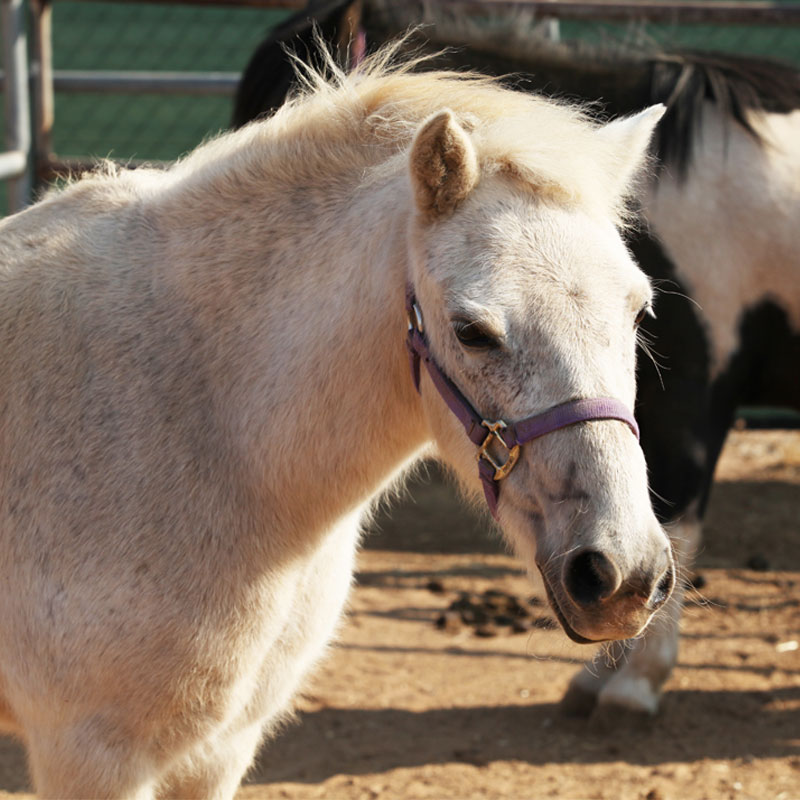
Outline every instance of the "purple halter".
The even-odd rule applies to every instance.
[[[632,414],[624,404],[617,400],[609,398],[584,399],[569,401],[515,423],[487,420],[477,413],[455,384],[446,376],[431,355],[425,335],[421,312],[412,288],[408,286],[406,294],[406,309],[408,317],[408,333],[406,341],[415,388],[420,392],[420,362],[424,362],[431,380],[445,402],[462,424],[469,439],[479,447],[477,456],[480,477],[488,505],[493,517],[497,520],[497,507],[501,480],[508,476],[519,458],[519,449],[522,444],[554,431],[583,421],[611,419],[619,420],[627,424],[638,440],[639,428]],[[502,463],[495,461],[488,448],[494,441],[507,452],[506,460]]]

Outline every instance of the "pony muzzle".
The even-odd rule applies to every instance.
[[[639,567],[627,576],[610,554],[588,547],[577,551],[565,562],[560,575],[556,576],[550,571],[540,568],[551,607],[566,634],[577,643],[589,643],[630,638],[639,634],[647,625],[655,612],[665,605],[675,587],[675,571],[671,548],[665,548],[645,567]]]

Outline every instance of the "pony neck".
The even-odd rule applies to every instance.
[[[406,349],[405,296],[409,191],[402,174],[379,179],[370,186],[336,177],[314,185],[289,186],[279,181],[260,181],[259,196],[213,212],[205,206],[218,194],[210,186],[199,192],[195,185],[187,202],[201,205],[179,212],[192,225],[174,232],[171,243],[185,266],[179,277],[180,290],[194,307],[194,315],[207,333],[211,358],[216,362],[215,403],[224,412],[238,461],[247,465],[254,491],[263,497],[263,511],[273,527],[294,526],[296,538],[319,535],[378,493],[430,438],[410,375]]]

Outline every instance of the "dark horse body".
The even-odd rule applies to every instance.
[[[659,101],[668,107],[654,142],[655,174],[644,209],[645,225],[629,238],[630,249],[660,291],[656,317],[643,323],[645,334],[652,342],[662,374],[648,358],[639,360],[637,410],[656,514],[672,533],[677,552],[687,567],[695,549],[717,460],[738,406],[762,404],[800,409],[800,341],[796,319],[800,258],[790,246],[772,253],[772,236],[762,228],[770,216],[786,213],[774,197],[748,198],[742,207],[765,208],[761,217],[748,220],[753,232],[719,229],[715,222],[727,220],[726,229],[742,223],[726,205],[735,191],[761,193],[769,167],[760,165],[770,147],[780,147],[758,123],[757,118],[786,117],[800,106],[800,80],[796,71],[761,60],[716,56],[598,54],[541,41],[514,48],[503,33],[491,35],[473,30],[459,33],[434,24],[408,41],[419,50],[439,53],[426,67],[468,68],[495,75],[512,75],[517,88],[596,102],[608,116],[624,115]],[[574,680],[566,701],[569,707],[583,712],[600,705],[655,712],[662,686],[676,659],[680,599],[676,599],[669,622],[646,636],[649,645],[634,644],[619,665],[585,670]],[[240,84],[234,116],[236,126],[280,106],[295,79],[294,69],[279,43],[284,42],[302,57],[314,52],[314,35],[307,11],[288,20],[255,52]],[[353,38],[358,24],[364,25],[369,43],[385,42],[415,21],[412,10],[387,12],[376,2],[319,4],[316,20],[326,41],[338,47],[343,67],[350,58],[343,43]],[[706,191],[693,173],[707,161],[721,171]],[[758,277],[765,264],[784,273],[785,292]],[[729,244],[733,257],[713,246],[722,237],[742,236],[743,245]],[[708,229],[696,231],[692,221],[708,211]],[[744,285],[734,296],[713,283]],[[719,267],[720,263],[737,259],[741,251],[741,263]],[[748,184],[742,175],[756,174],[755,184]],[[726,153],[739,145],[743,154]]]

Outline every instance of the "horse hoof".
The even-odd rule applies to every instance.
[[[648,679],[629,675],[617,674],[603,687],[598,696],[598,710],[607,710],[611,716],[629,712],[634,715],[654,716],[658,710],[660,698],[660,693],[654,689]]]
[[[597,694],[576,685],[570,685],[560,703],[559,710],[564,716],[576,718],[588,718],[592,716],[597,704]]]

